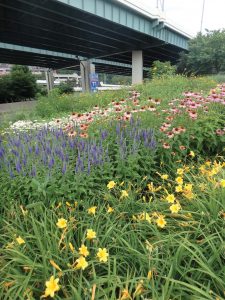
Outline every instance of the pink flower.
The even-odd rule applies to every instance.
[[[165,149],[169,149],[170,147],[171,146],[167,143],[163,143],[163,148]]]
[[[197,119],[197,112],[195,111],[189,111],[189,115],[191,119]]]
[[[170,131],[165,134],[169,137],[167,138],[173,138],[174,137],[174,133],[171,131]]]
[[[216,132],[217,135],[221,136],[225,134],[225,131],[221,129],[217,129]]]

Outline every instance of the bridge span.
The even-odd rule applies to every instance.
[[[176,62],[181,51],[187,51],[190,36],[158,16],[130,4],[128,0],[0,0],[0,62],[16,64],[35,65],[53,69],[66,68],[81,69],[84,75],[91,71],[102,72],[132,75],[132,83],[140,83],[153,60]],[[87,83],[86,88],[89,88]]]

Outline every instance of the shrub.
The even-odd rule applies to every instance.
[[[155,79],[153,78],[158,78],[167,77],[175,75],[176,71],[176,66],[172,66],[170,62],[169,61],[165,62],[163,62],[156,60],[158,61],[154,61],[151,68],[150,69],[150,78]]]
[[[59,86],[58,85],[59,94],[70,94],[74,92],[73,87],[73,83],[69,81],[68,81],[64,83],[62,81]]]

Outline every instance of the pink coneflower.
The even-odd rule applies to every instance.
[[[81,124],[80,127],[80,129],[86,131],[88,129],[89,125],[87,124]]]
[[[162,126],[161,126],[159,130],[162,132],[164,132],[168,129],[166,127]]]
[[[134,105],[139,104],[139,100],[138,99],[134,99],[133,102]]]
[[[93,121],[93,118],[92,117],[88,117],[87,122],[89,123]]]
[[[70,131],[68,134],[69,137],[73,137],[77,135],[78,134],[74,131]]]
[[[225,131],[221,129],[217,129],[216,132],[217,135],[221,136],[225,134]]]
[[[88,138],[88,134],[86,133],[81,133],[78,135],[82,138]]]
[[[171,121],[175,118],[172,116],[168,116],[167,115],[166,120]]]
[[[173,138],[174,137],[174,133],[171,131],[170,131],[166,133],[167,137],[169,138]]]
[[[180,132],[180,128],[178,127],[176,127],[172,129],[172,132],[175,134],[179,134]]]
[[[179,127],[181,133],[184,133],[186,130],[187,129],[182,126]]]
[[[156,108],[152,105],[151,104],[148,108],[149,111],[156,111]]]
[[[165,143],[167,142],[163,143],[163,148],[165,149],[169,149],[170,147],[169,143]]]
[[[189,111],[189,115],[191,119],[197,119],[197,112],[195,111]]]
[[[196,109],[198,107],[197,103],[193,103],[193,102],[189,104],[192,109]]]
[[[160,99],[155,99],[155,104],[158,105],[162,102],[161,101]]]
[[[126,115],[125,116],[124,115],[122,119],[125,121],[129,121],[131,117],[132,116]]]
[[[179,148],[181,150],[186,150],[186,147],[182,145],[180,145]]]
[[[172,125],[170,124],[172,123],[167,122],[163,123],[163,126],[167,128],[168,128]]]
[[[142,110],[142,112],[146,111],[146,107],[144,106],[143,105],[140,109],[141,112]]]

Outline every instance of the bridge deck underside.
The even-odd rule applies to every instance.
[[[48,0],[0,0],[0,42],[41,49],[45,49],[57,52],[72,54],[88,58],[106,59],[110,61],[118,62],[126,64],[131,64],[131,50],[143,50],[144,58],[144,67],[149,67],[152,61],[156,60],[177,62],[179,52],[183,49],[142,33],[138,32],[127,27],[75,8],[58,1]],[[65,58],[45,56],[32,53],[29,57],[27,53],[11,51],[4,51],[3,48],[0,52],[0,62],[16,63],[42,66],[56,68],[67,67],[74,64],[74,60]]]

